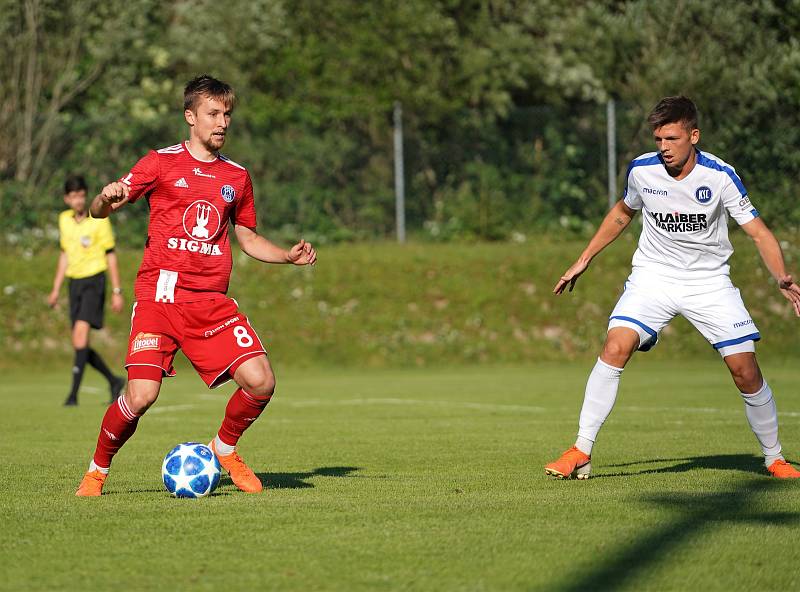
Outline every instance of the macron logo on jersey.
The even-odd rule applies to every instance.
[[[669,193],[665,190],[659,189],[653,189],[646,187],[642,187],[642,193],[658,196],[667,197]]]
[[[693,232],[708,229],[707,215],[702,213],[690,213],[690,214],[675,212],[671,213],[653,212],[649,212],[657,227],[668,232]]]
[[[176,187],[185,188],[189,189],[189,186],[187,182],[184,177],[181,177],[180,179],[175,182],[174,186]]]

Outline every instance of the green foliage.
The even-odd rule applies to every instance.
[[[584,240],[547,235],[515,236],[521,242],[469,245],[464,243],[399,245],[388,244],[334,245],[320,249],[319,263],[312,269],[261,264],[236,250],[230,291],[263,339],[274,362],[343,367],[397,367],[503,363],[572,359],[593,360],[602,344],[609,316],[628,273],[637,233],[628,232],[600,255],[572,293],[557,298],[550,293],[558,278],[584,247]],[[14,249],[0,256],[0,317],[8,320],[0,326],[0,346],[4,352],[0,368],[25,363],[51,366],[57,363],[67,368],[71,359],[68,312],[65,306],[55,311],[46,307],[57,257],[54,246],[41,251]],[[796,322],[789,306],[771,281],[751,241],[740,232],[734,234],[733,276],[764,338],[758,347],[767,359],[792,359],[800,355]],[[677,318],[665,331],[658,347],[645,357],[659,359],[719,357],[686,321]],[[92,340],[117,368],[122,365],[130,326],[129,314],[106,313],[108,328],[92,334]],[[128,303],[141,251],[120,250],[119,259]],[[789,269],[797,271],[800,258],[796,234],[784,243]]]
[[[660,97],[681,92],[694,98],[702,112],[703,147],[735,165],[769,223],[795,228],[800,222],[794,187],[800,177],[800,128],[794,124],[800,105],[799,0],[716,3],[688,0],[674,4],[636,0],[587,2],[416,0],[401,2],[245,0],[158,3],[152,0],[0,1],[0,90],[7,99],[0,120],[7,137],[0,149],[0,211],[8,233],[52,225],[64,176],[73,170],[86,174],[94,189],[124,173],[148,149],[174,143],[187,134],[180,114],[182,84],[203,71],[232,82],[240,99],[226,152],[252,170],[262,226],[272,232],[302,234],[322,242],[391,236],[394,226],[392,108],[398,100],[404,112],[408,223],[413,235],[438,240],[497,240],[550,228],[584,229],[604,213],[606,200],[605,100],[617,99],[620,181],[628,160],[653,147],[643,118]],[[143,208],[126,213],[122,241],[141,242],[147,215]]]

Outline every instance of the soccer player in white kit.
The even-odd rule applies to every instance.
[[[562,276],[553,290],[558,296],[569,286],[569,292],[595,256],[622,233],[638,210],[643,211],[643,229],[632,262],[633,268],[622,295],[610,316],[605,346],[589,377],[580,416],[577,442],[555,461],[545,466],[546,474],[559,478],[589,478],[591,471],[591,452],[598,432],[613,408],[623,368],[636,350],[647,351],[656,344],[660,331],[678,314],[685,316],[722,356],[744,401],[747,419],[762,448],[768,473],[779,478],[800,478],[800,473],[784,460],[778,435],[777,411],[770,387],[762,376],[756,360],[754,342],[760,339],[759,332],[729,276],[728,260],[734,250],[728,238],[727,217],[732,217],[753,241],[779,289],[800,317],[800,288],[786,272],[781,248],[749,199],[745,188],[733,168],[718,158],[695,148],[700,138],[695,104],[685,96],[662,98],[648,117],[658,151],[635,158],[629,166],[623,199],[612,208],[580,257]]]

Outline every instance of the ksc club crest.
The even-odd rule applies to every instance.
[[[711,200],[713,196],[712,191],[709,187],[705,186],[700,186],[696,191],[695,196],[697,201],[701,204],[706,204]]]
[[[221,224],[221,217],[219,212],[215,206],[209,202],[204,200],[198,200],[188,206],[183,215],[183,227],[187,235],[195,240],[204,242],[213,239],[219,231]]]
[[[221,191],[221,196],[223,200],[227,203],[231,203],[235,198],[235,192],[234,188],[230,185],[226,185],[222,186]]]

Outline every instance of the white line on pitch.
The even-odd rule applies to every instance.
[[[634,406],[621,406],[620,409],[623,410],[638,412],[656,412],[660,413],[669,412],[686,412],[716,414],[723,414],[740,415],[743,411],[734,409],[726,409],[702,407],[656,407]],[[800,417],[800,412],[788,411],[779,411],[778,416],[795,417]]]
[[[183,404],[181,405],[172,405],[155,407],[148,411],[148,415],[156,413],[160,413],[185,410],[194,408],[197,406],[193,404]]]
[[[284,404],[295,407],[329,406],[350,405],[354,406],[361,405],[417,405],[462,408],[490,411],[516,411],[538,413],[548,411],[544,407],[517,405],[491,404],[481,403],[407,399],[401,398],[361,398],[357,399],[335,400],[323,400],[315,399],[303,401],[291,401]]]

